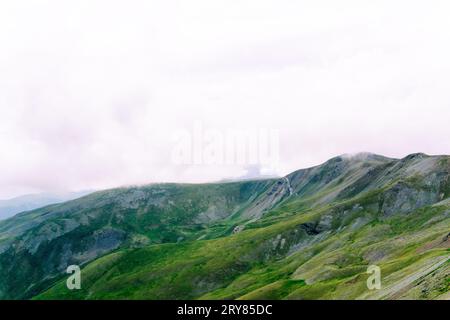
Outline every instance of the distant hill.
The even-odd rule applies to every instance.
[[[93,191],[83,191],[81,192],[53,193],[47,193],[33,194],[25,195],[6,200],[0,200],[0,220],[8,218],[18,213],[35,209],[51,204],[59,203],[78,198],[88,194]]]
[[[397,160],[369,153],[337,156],[318,166],[299,170],[280,178],[222,183],[196,184],[154,184],[140,187],[120,188],[96,192],[75,200],[21,213],[0,223],[0,298],[7,299],[336,299],[448,299],[450,271],[450,156],[430,156],[418,153]],[[82,266],[82,290],[69,291],[66,286],[66,267],[73,264]],[[382,275],[382,290],[367,290],[367,268],[371,265],[380,266]]]

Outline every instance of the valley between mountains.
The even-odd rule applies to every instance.
[[[450,299],[450,156],[430,156],[419,153],[396,159],[368,153],[341,155],[315,167],[298,170],[282,178],[205,184],[156,184],[99,191],[78,199],[21,213],[0,223],[0,299]],[[80,265],[82,269],[82,286],[80,290],[69,290],[66,286],[68,265]],[[369,264],[381,267],[381,290],[368,290],[366,283]]]

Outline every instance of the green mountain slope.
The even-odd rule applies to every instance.
[[[382,222],[372,222],[356,231],[352,230],[353,222],[347,226],[348,230],[326,234],[315,234],[309,231],[308,221],[315,220],[326,212],[296,217],[289,222],[281,222],[269,227],[244,231],[237,235],[211,240],[173,244],[154,245],[138,249],[121,250],[97,260],[83,268],[83,290],[69,291],[63,281],[36,298],[41,299],[241,299],[320,299],[393,298],[423,298],[432,299],[446,296],[449,290],[450,263],[448,246],[449,206],[423,209],[411,215],[412,221],[390,218]],[[381,266],[383,281],[383,290],[375,292],[366,289],[366,270],[369,263]],[[421,230],[425,224],[422,215],[437,217],[436,222],[428,225],[426,231]],[[394,232],[400,226],[408,231]]]
[[[0,273],[5,276],[0,281],[0,298],[76,299],[131,298],[135,299],[270,298],[312,299],[319,298],[361,299],[378,298],[447,298],[449,293],[450,157],[414,154],[402,159],[393,159],[371,154],[359,154],[354,156],[338,156],[317,167],[300,170],[280,179],[199,185],[164,184],[104,191],[73,201],[25,213],[0,223]],[[82,290],[69,291],[65,285],[65,268],[71,264],[82,264]],[[368,291],[366,285],[367,267],[372,264],[381,266],[383,283],[382,290]]]

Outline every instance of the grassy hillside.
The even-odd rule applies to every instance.
[[[230,236],[217,239],[171,244],[153,245],[144,248],[121,250],[97,260],[83,268],[83,289],[78,291],[68,291],[64,280],[36,298],[41,299],[249,299],[345,299],[378,298],[419,298],[428,299],[443,298],[449,291],[450,267],[449,233],[450,217],[450,206],[424,207],[406,216],[389,218],[380,220],[370,212],[361,212],[361,216],[367,217],[365,224],[361,226],[359,218],[343,221],[339,231],[330,229],[317,233],[310,230],[310,225],[324,218],[332,209],[296,215],[287,221],[261,228],[252,229]],[[380,265],[382,272],[383,286],[381,291],[368,291],[366,285],[367,267],[372,264]]]
[[[353,156],[339,156],[316,167],[300,170],[280,179],[197,185],[163,184],[101,191],[77,200],[28,212],[0,223],[0,273],[7,276],[0,279],[0,298],[73,299],[263,299],[381,299],[418,298],[429,299],[448,298],[449,287],[450,179],[450,157],[414,154],[402,159],[392,159],[370,154],[360,154]],[[72,264],[82,265],[82,290],[70,291],[65,287],[65,269]],[[371,263],[382,267],[382,290],[370,291],[366,288],[367,268]]]
[[[0,273],[9,275],[0,279],[0,298],[26,298],[34,295],[54,281],[54,277],[65,271],[68,264],[83,264],[122,247],[138,247],[156,243],[173,243],[219,236],[226,232],[231,232],[235,215],[239,215],[240,210],[250,205],[254,195],[263,192],[273,181],[262,181],[221,184],[193,185],[177,185],[171,184],[153,185],[146,187],[117,189],[94,193],[86,197],[58,205],[51,206],[21,214],[0,224]]]

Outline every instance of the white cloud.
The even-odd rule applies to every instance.
[[[447,17],[450,7],[448,1],[255,1],[30,1],[1,2],[0,6],[0,198],[25,192],[64,189],[106,188],[119,185],[157,181],[207,181],[245,174],[245,166],[176,166],[170,162],[173,132],[180,129],[191,129],[197,120],[214,129],[273,128],[280,131],[281,174],[323,161],[335,154],[370,151],[392,156],[403,156],[409,152],[450,153],[450,99],[448,74],[450,70],[450,21]]]

